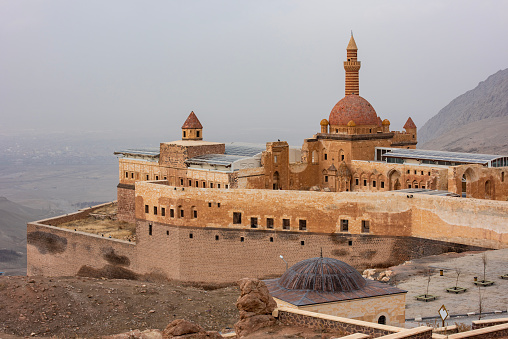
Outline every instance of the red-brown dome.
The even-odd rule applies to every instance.
[[[378,125],[378,117],[372,105],[365,99],[358,95],[351,94],[346,96],[335,105],[331,112],[328,120],[330,125],[341,125],[346,126],[349,121],[353,120],[357,126],[362,125]]]

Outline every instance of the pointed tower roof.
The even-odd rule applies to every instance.
[[[351,34],[351,37],[347,47],[347,50],[356,50],[358,49],[354,39],[353,34]]]
[[[405,129],[416,129],[417,127],[411,118],[410,116],[407,121],[403,127]]]
[[[194,112],[192,111],[184,123],[182,127],[182,129],[202,129],[203,127]]]

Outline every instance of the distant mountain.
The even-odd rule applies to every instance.
[[[480,153],[489,153],[504,154],[508,153],[508,133],[506,133],[508,126],[508,69],[504,69],[490,76],[484,81],[479,83],[477,87],[454,99],[436,115],[429,120],[418,132],[419,148]]]
[[[4,197],[0,197],[0,272],[3,271],[7,273],[20,274],[26,271],[26,226],[27,222],[45,218],[48,213],[47,211],[33,209],[10,201]]]

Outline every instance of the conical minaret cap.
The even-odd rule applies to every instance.
[[[351,37],[347,47],[347,50],[358,50],[357,46],[354,39],[353,35],[351,33]]]

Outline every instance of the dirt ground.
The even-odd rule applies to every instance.
[[[176,283],[156,283],[122,280],[110,280],[66,277],[60,278],[0,276],[0,333],[21,336],[38,336],[64,338],[90,338],[119,333],[135,329],[163,329],[174,319],[182,318],[191,320],[208,330],[229,331],[227,327],[232,327],[237,320],[238,314],[235,304],[239,294],[238,288],[234,286],[212,290],[180,285]],[[0,334],[0,338],[7,337]]]

